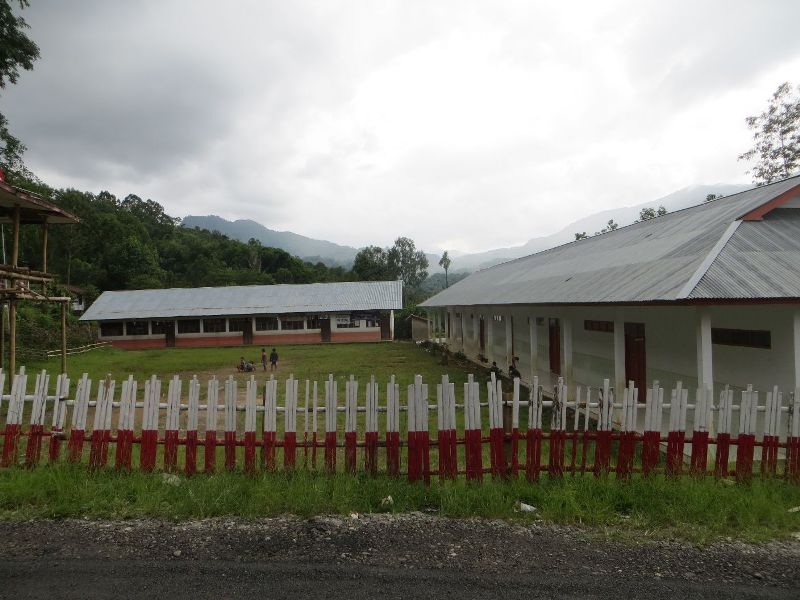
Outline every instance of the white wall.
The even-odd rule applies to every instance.
[[[696,326],[698,309],[693,306],[605,306],[591,307],[529,306],[525,307],[482,306],[458,308],[466,315],[467,344],[464,352],[473,359],[478,355],[478,342],[473,343],[471,314],[484,314],[487,328],[493,326],[493,345],[494,359],[502,369],[506,370],[505,324],[493,321],[492,314],[514,315],[515,354],[520,357],[519,367],[526,382],[531,379],[528,318],[543,317],[544,323],[538,326],[538,350],[537,373],[543,385],[549,386],[555,383],[549,372],[548,317],[571,318],[573,335],[573,384],[599,386],[604,378],[614,379],[614,334],[584,330],[584,320],[622,321],[645,324],[647,375],[648,384],[657,378],[663,387],[671,389],[679,380],[692,391],[697,387]],[[712,346],[714,382],[716,393],[726,384],[738,390],[752,383],[756,389],[766,391],[776,385],[787,392],[794,389],[793,315],[797,305],[762,305],[708,306],[712,327],[765,330],[771,331],[772,348],[768,350],[717,345]]]

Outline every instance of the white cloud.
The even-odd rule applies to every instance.
[[[230,3],[207,2],[51,2],[36,2],[25,14],[44,57],[3,96],[3,107],[16,133],[29,145],[28,163],[50,184],[152,197],[174,215],[214,213],[231,218],[252,218],[270,227],[354,245],[388,244],[398,235],[408,235],[427,250],[478,250],[521,243],[531,237],[549,233],[593,211],[650,200],[690,184],[746,181],[745,166],[735,159],[750,143],[743,117],[759,111],[777,84],[800,73],[800,40],[793,32],[800,6],[792,2],[616,2],[563,4],[463,2]]]

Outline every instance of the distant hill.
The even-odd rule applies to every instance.
[[[670,212],[702,203],[709,194],[728,195],[749,189],[751,185],[718,184],[714,185],[698,185],[687,187],[660,198],[632,206],[596,212],[568,225],[556,233],[534,238],[519,246],[501,248],[479,253],[461,254],[455,249],[449,253],[452,259],[451,276],[460,272],[470,272],[534,253],[572,241],[576,232],[585,232],[590,235],[600,231],[611,218],[620,226],[629,225],[636,220],[642,208],[664,206]],[[216,215],[200,216],[189,215],[183,219],[181,226],[192,228],[197,227],[219,232],[233,239],[245,242],[252,238],[259,240],[265,246],[280,248],[311,263],[321,262],[329,266],[351,267],[359,248],[341,245],[300,235],[292,232],[272,230],[252,220],[242,220],[230,221]],[[439,256],[428,253],[430,275],[444,272],[438,265]]]
[[[682,209],[702,203],[710,193],[724,196],[740,192],[753,187],[749,185],[718,184],[716,185],[697,185],[684,188],[661,198],[631,206],[597,212],[568,225],[556,233],[531,239],[523,245],[492,250],[480,253],[466,254],[453,258],[451,268],[453,272],[467,271],[471,272],[567,243],[574,241],[574,233],[585,232],[590,236],[599,231],[612,219],[620,226],[629,225],[637,219],[642,208],[649,207],[656,208],[662,204],[670,213]]]
[[[265,246],[279,248],[291,254],[311,262],[322,262],[329,266],[343,266],[349,268],[352,264],[358,249],[353,247],[345,246],[322,240],[318,240],[287,231],[278,231],[270,229],[252,220],[242,220],[230,221],[216,215],[200,216],[189,215],[182,220],[181,225],[185,227],[206,229],[212,231],[217,231],[231,238],[245,242],[252,238],[258,240]]]

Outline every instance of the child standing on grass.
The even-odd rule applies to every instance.
[[[269,357],[270,363],[270,369],[272,370],[277,370],[278,355],[275,348],[273,348],[271,352]]]
[[[265,348],[261,348],[261,362],[264,372],[268,371],[267,370],[267,356]]]

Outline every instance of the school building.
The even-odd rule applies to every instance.
[[[170,347],[294,344],[328,342],[368,342],[394,339],[394,311],[402,308],[402,281],[378,281],[304,284],[158,289],[104,292],[80,317],[80,321],[90,321],[99,323],[99,338],[121,348],[134,349]]]
[[[461,350],[476,361],[496,362],[504,372],[515,356],[524,381],[536,376],[548,388],[562,375],[570,385],[599,386],[606,377],[619,389],[632,380],[641,391],[655,380],[669,390],[680,380],[688,389],[712,388],[717,394],[726,384],[737,390],[752,383],[757,390],[770,391],[777,385],[785,393],[800,393],[800,177],[795,177],[668,214],[482,270],[453,285],[422,304],[435,321],[429,331],[442,331],[453,350]]]

